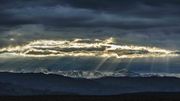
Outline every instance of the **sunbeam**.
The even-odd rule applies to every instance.
[[[165,60],[165,72],[168,73],[169,73],[169,57],[164,58]]]
[[[126,67],[127,72],[130,68],[131,64],[134,59],[135,58],[130,58],[128,61],[128,62],[126,66]]]
[[[109,57],[102,59],[102,61],[98,64],[94,70],[94,71],[98,71],[101,67],[109,58]]]
[[[154,71],[154,66],[155,58],[153,56],[151,60],[150,73],[153,73]]]
[[[111,61],[109,62],[112,62],[107,64],[109,65],[107,65],[103,68],[105,71],[109,71],[113,72],[117,67],[119,63],[119,60],[115,59],[111,59]]]

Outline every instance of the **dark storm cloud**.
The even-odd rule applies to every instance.
[[[0,0],[0,47],[15,44],[17,44],[29,41],[41,39],[58,39],[62,38],[87,37],[97,38],[106,37],[114,37],[119,38],[121,42],[130,43],[146,44],[153,43],[160,45],[165,45],[169,47],[175,48],[179,46],[180,42],[179,40],[180,36],[180,0]]]
[[[2,0],[0,6],[1,11],[0,16],[0,25],[6,25],[10,26],[28,24],[42,24],[47,26],[64,27],[116,27],[124,29],[133,29],[157,27],[179,26],[180,21],[179,16],[180,18],[180,5],[179,7],[180,2],[173,0],[169,1],[165,0],[160,0],[156,1],[152,0],[128,0],[124,1],[118,0],[80,0],[35,0],[28,1],[22,0],[10,0]]]

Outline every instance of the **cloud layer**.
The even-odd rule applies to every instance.
[[[19,43],[23,42],[27,40],[31,40],[53,38],[85,37],[109,37],[111,36],[116,37],[123,41],[127,41],[141,43],[166,43],[166,46],[176,47],[180,43],[178,40],[180,37],[179,33],[180,31],[180,0],[124,0],[126,1],[118,0],[85,0],[87,1],[81,0],[34,0],[28,1],[20,0],[16,1],[8,0],[1,0],[0,3],[0,38],[1,46],[13,43]]]
[[[42,0],[38,0],[37,2],[33,1],[20,1],[22,0],[11,2],[8,0],[1,3],[1,14],[0,12],[1,18],[1,25],[11,25],[34,24],[41,24],[60,27],[114,27],[130,29],[156,27],[179,26],[180,8],[178,1],[168,1],[170,2],[160,0],[156,2],[151,1],[147,0],[139,0],[135,1],[131,0],[127,0],[126,2],[121,1],[109,0],[98,1],[92,0],[87,0],[86,2],[81,0],[62,0],[58,1]]]

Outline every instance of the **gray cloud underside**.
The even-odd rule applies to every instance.
[[[106,37],[115,37],[121,41],[127,43],[133,43],[150,44],[162,46],[162,44],[166,47],[174,48],[178,48],[180,43],[179,39],[180,37],[180,1],[178,0],[119,0],[32,0],[28,1],[24,0],[0,0],[0,47],[8,45],[23,43],[29,41],[40,39],[55,39],[68,38],[81,37],[79,38],[88,37],[92,37],[99,38]]]
[[[100,1],[88,0],[84,2],[80,0],[75,1],[69,0],[52,1],[48,0],[43,1],[39,0],[37,2],[33,1],[21,1],[17,2],[6,2],[2,2],[1,13],[0,12],[1,18],[1,25],[11,25],[34,24],[41,24],[53,26],[68,27],[115,27],[129,29],[143,28],[156,27],[179,26],[180,20],[179,21],[180,13],[180,6],[175,2],[165,2],[161,1],[152,3],[153,1],[149,3],[144,1],[150,1],[148,0],[140,0],[136,1],[127,0],[127,2],[119,1],[115,1],[106,0]]]

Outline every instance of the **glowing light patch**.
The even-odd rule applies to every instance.
[[[13,38],[8,39],[11,41],[15,41],[15,39]]]
[[[173,56],[177,56],[179,55],[178,52],[164,49],[153,47],[138,46],[128,45],[116,45],[114,39],[115,38],[111,38],[104,40],[97,39],[91,40],[93,39],[84,39],[64,40],[57,41],[53,40],[39,40],[31,42],[30,43],[23,46],[9,47],[0,49],[0,54],[13,54],[19,56],[38,57],[58,56],[87,56],[106,57],[125,58],[135,58],[150,57],[154,57]]]

